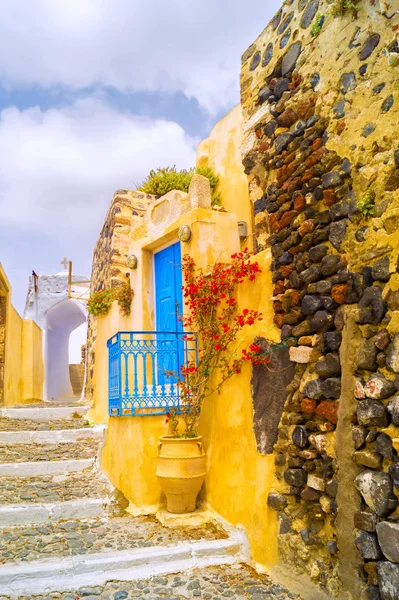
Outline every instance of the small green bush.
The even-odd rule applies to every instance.
[[[92,294],[89,299],[87,305],[88,312],[94,316],[107,315],[114,300],[117,300],[119,305],[120,311],[123,315],[129,315],[131,310],[131,302],[134,294],[130,287],[129,283],[125,282],[123,286],[115,288],[107,288]]]
[[[315,21],[311,30],[311,33],[312,37],[317,37],[320,35],[325,18],[323,14],[318,13],[316,17]]]
[[[199,168],[195,169],[177,171],[176,166],[160,168],[151,171],[144,181],[138,188],[138,190],[150,194],[160,195],[161,196],[173,190],[179,190],[187,193],[194,174],[199,174],[208,178],[210,182],[212,205],[220,205],[220,194],[215,191],[219,181],[219,178],[210,167]]]
[[[368,218],[373,216],[374,214],[375,192],[372,190],[368,190],[364,197],[358,201],[358,207],[364,218]]]
[[[346,14],[351,12],[355,15],[361,9],[362,0],[335,0],[332,6],[332,11],[334,15],[342,16]]]

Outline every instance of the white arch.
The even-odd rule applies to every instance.
[[[69,372],[69,339],[71,332],[87,320],[87,310],[84,304],[74,299],[63,299],[48,310],[46,314],[45,333],[45,400],[52,400],[70,398],[73,394]]]

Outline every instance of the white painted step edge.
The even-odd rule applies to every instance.
[[[94,465],[96,459],[92,458],[90,459],[83,459],[59,461],[37,461],[28,462],[0,463],[0,477],[4,476],[9,477],[27,477],[41,475],[51,475],[64,474],[74,472],[81,471]]]
[[[90,406],[81,406],[63,407],[47,407],[25,408],[6,408],[0,409],[0,417],[15,419],[27,419],[35,421],[43,421],[65,419],[72,418],[72,414],[77,413],[83,417],[88,411]]]
[[[82,499],[49,503],[37,503],[8,505],[0,506],[0,526],[28,525],[61,521],[72,519],[101,518],[106,516],[105,508],[108,503],[108,499],[98,498]]]
[[[162,574],[185,572],[191,569],[217,565],[245,562],[249,559],[241,543],[239,536],[224,540],[218,540],[195,542],[185,542],[169,547],[150,547],[127,551],[69,557],[45,562],[37,561],[15,565],[0,565],[0,589],[2,594],[8,594],[15,597],[19,594],[41,594],[57,591],[76,590],[81,587],[103,585],[110,580],[132,581]]]
[[[97,438],[101,439],[106,426],[104,425],[98,425],[94,427],[75,429],[36,431],[4,431],[0,432],[0,445],[31,444],[52,444],[60,442],[67,443],[72,443],[77,441],[78,439]]]

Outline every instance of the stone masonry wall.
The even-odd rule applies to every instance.
[[[127,276],[130,272],[126,265],[126,259],[128,252],[132,227],[142,222],[143,216],[149,203],[157,197],[136,191],[118,190],[115,194],[109,208],[98,240],[94,250],[91,280],[91,294],[106,288],[119,286],[127,281]],[[86,358],[87,362],[87,369],[85,391],[85,398],[93,400],[93,384],[96,335],[96,318],[89,315]]]
[[[393,600],[399,598],[399,272],[398,268],[399,228],[399,6],[396,0],[359,0],[359,11],[336,16],[333,2],[326,0],[288,0],[242,58],[241,93],[244,118],[243,162],[248,178],[255,219],[255,236],[258,251],[270,248],[273,259],[271,270],[274,284],[274,319],[283,339],[291,337],[290,359],[296,364],[295,375],[289,385],[275,449],[276,484],[268,503],[279,512],[280,525],[279,542],[281,561],[301,573],[306,573],[333,596]]]

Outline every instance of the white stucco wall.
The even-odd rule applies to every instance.
[[[62,272],[55,275],[40,275],[37,282],[37,288],[35,292],[33,278],[30,283],[24,317],[33,320],[43,329],[43,340],[45,373],[44,386],[44,400],[67,398],[73,396],[69,372],[69,339],[72,332],[87,320],[87,311],[85,302],[68,298],[68,272]],[[87,286],[78,287],[80,282],[88,280],[84,275],[74,275],[72,280],[75,296],[81,291],[83,296],[87,290]]]

